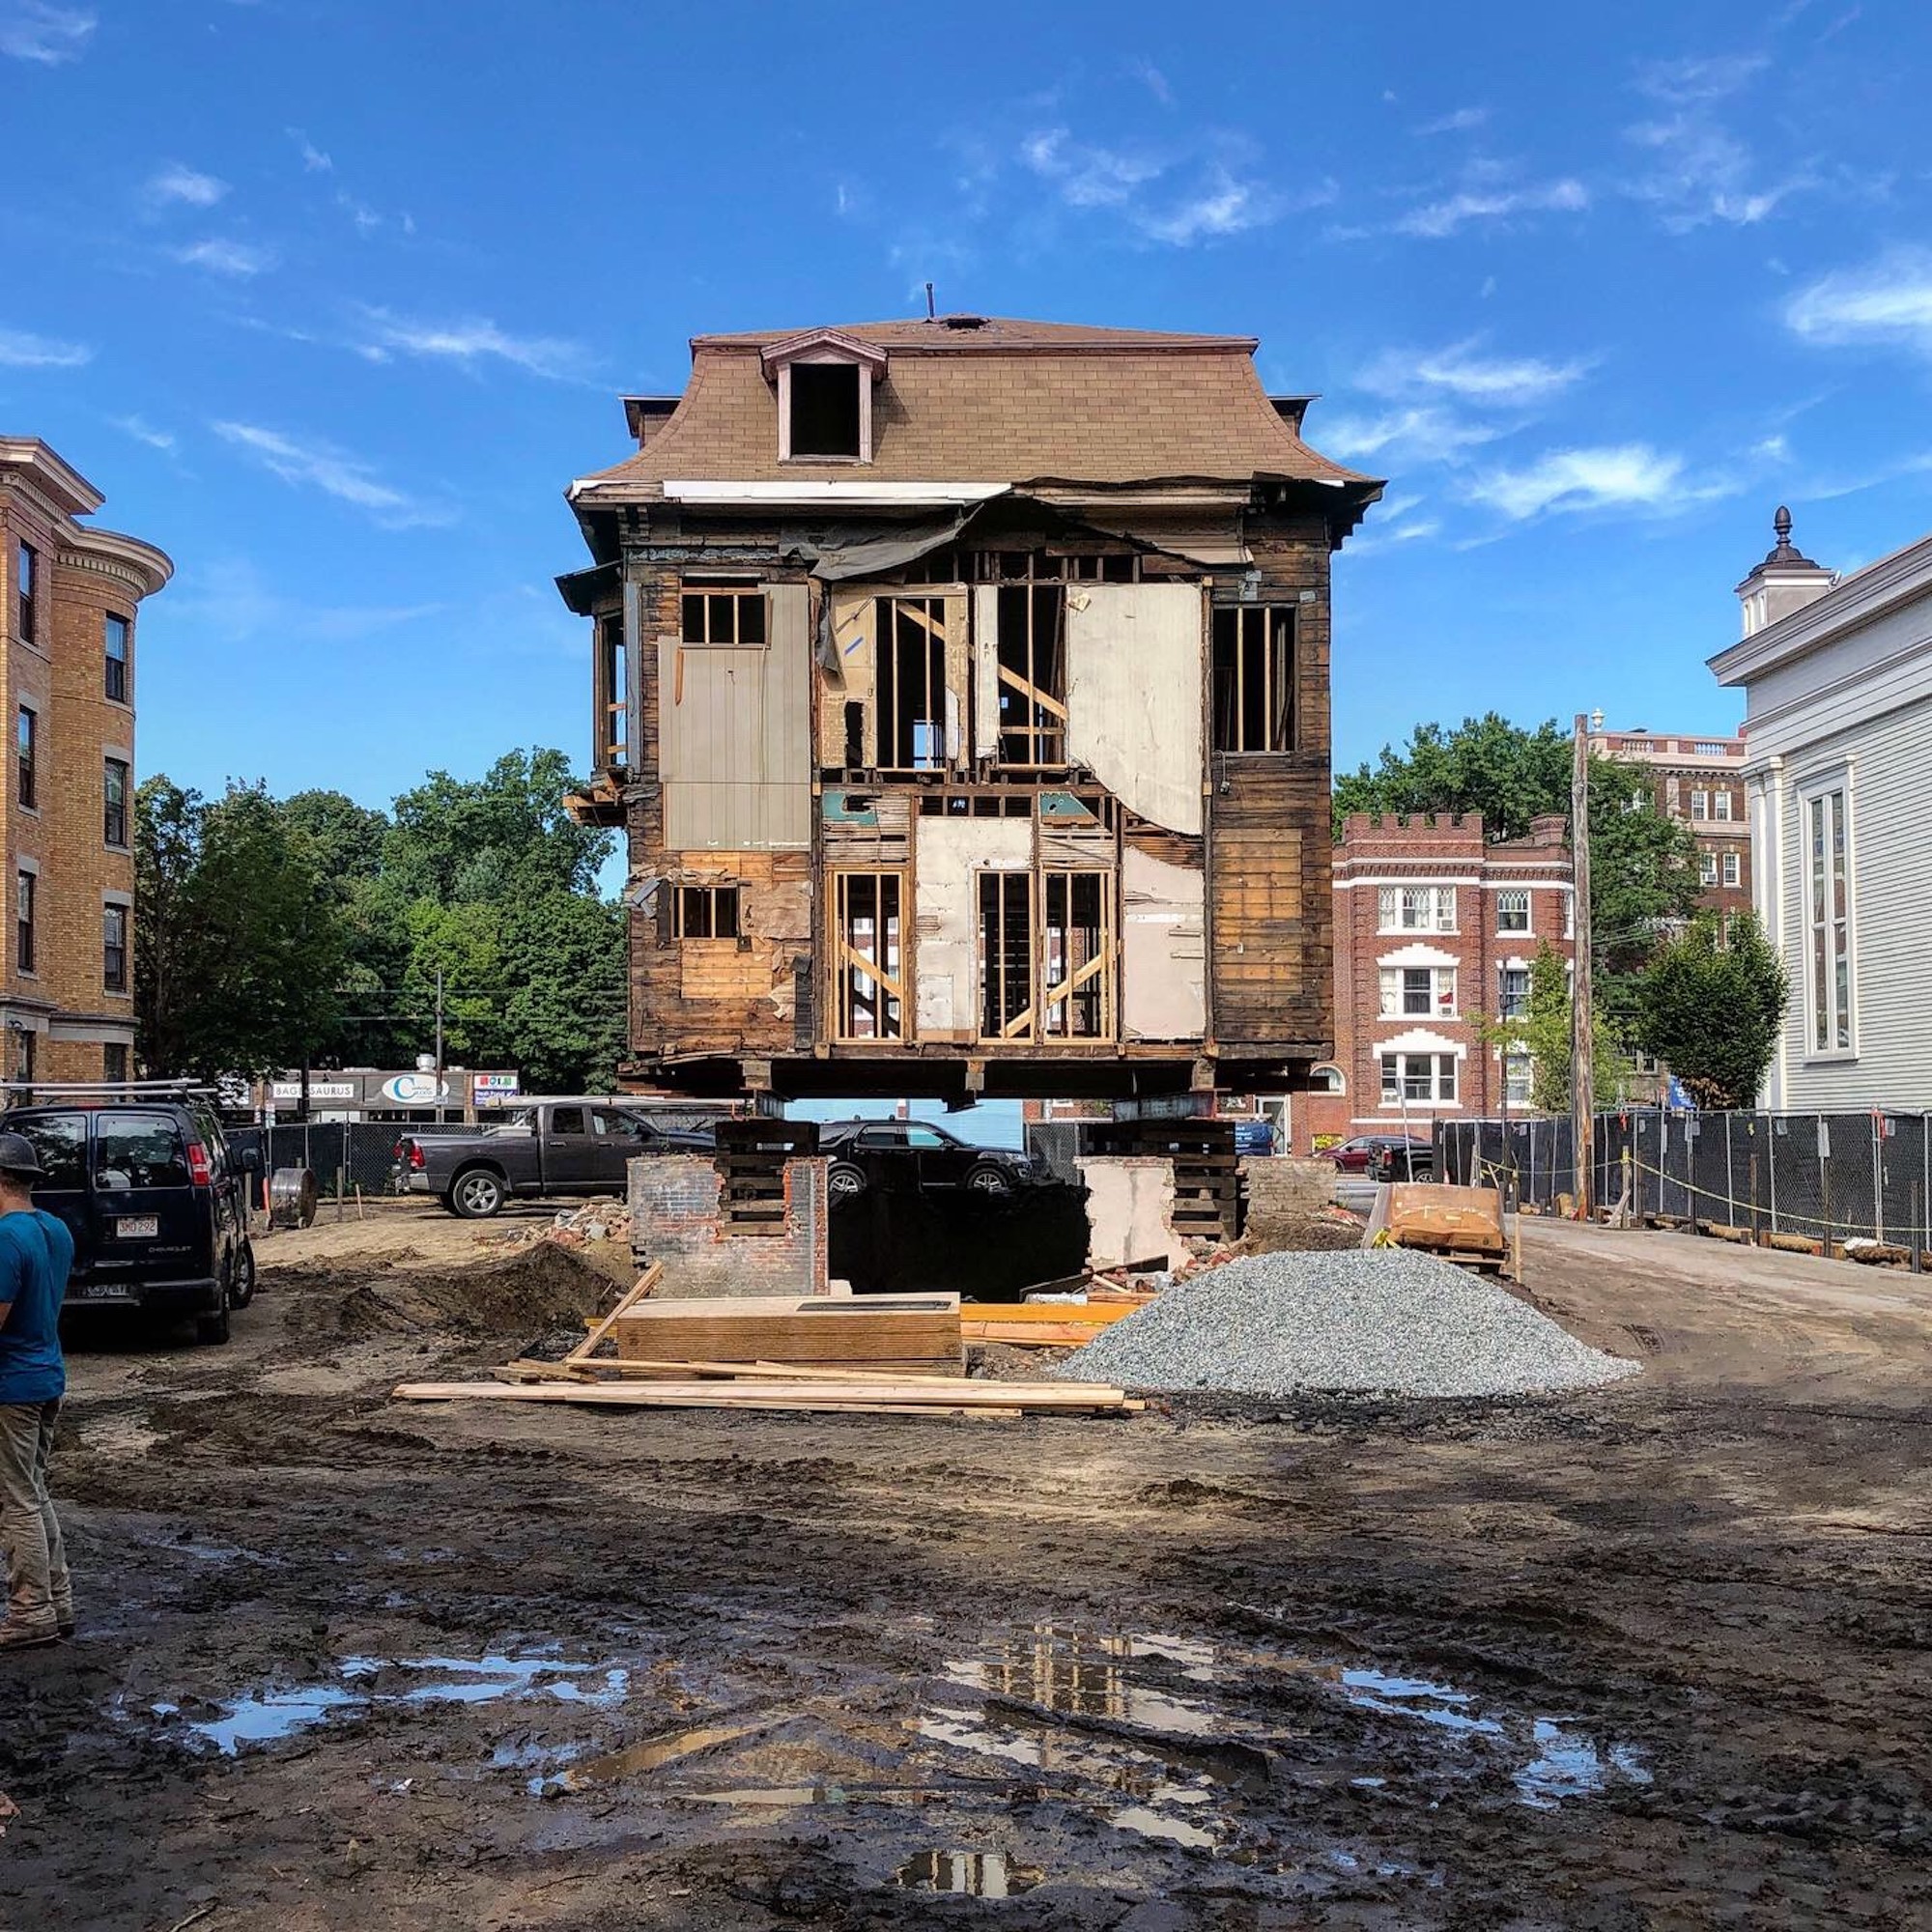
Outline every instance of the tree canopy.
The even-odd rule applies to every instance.
[[[1636,1037],[1643,1049],[1661,1059],[1702,1106],[1724,1109],[1753,1107],[1772,1062],[1789,995],[1783,964],[1751,913],[1739,913],[1724,919],[1715,914],[1700,915],[1650,961],[1637,982]]]
[[[136,974],[144,1054],[152,1071],[255,1074],[280,1065],[406,1065],[434,1046],[438,969],[442,973],[445,1063],[518,1067],[530,1088],[591,1090],[611,1083],[624,1040],[624,909],[599,896],[595,878],[613,842],[611,833],[575,824],[561,805],[574,781],[560,752],[508,753],[476,781],[435,771],[383,812],[331,790],[308,790],[275,802],[262,786],[236,787],[212,807],[160,778],[142,785],[138,804]]]

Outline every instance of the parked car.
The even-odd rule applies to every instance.
[[[1414,1141],[1393,1140],[1378,1150],[1371,1171],[1374,1179],[1378,1182],[1434,1180],[1435,1174],[1435,1153],[1432,1143]]]
[[[1323,1151],[1322,1157],[1332,1160],[1339,1173],[1368,1173],[1385,1148],[1426,1148],[1431,1144],[1410,1136],[1371,1133],[1352,1137]]]
[[[604,1099],[555,1097],[531,1100],[510,1111],[501,1122],[472,1135],[404,1135],[394,1150],[402,1191],[434,1195],[447,1210],[466,1219],[496,1216],[511,1198],[538,1199],[624,1192],[628,1161],[645,1154],[681,1152],[711,1153],[716,1147],[712,1127],[653,1118],[639,1107]]]
[[[260,1155],[229,1149],[212,1106],[186,1092],[134,1095],[82,1091],[68,1098],[47,1097],[0,1112],[0,1130],[23,1134],[35,1148],[45,1178],[34,1185],[34,1204],[65,1221],[76,1248],[63,1313],[100,1309],[195,1320],[198,1340],[215,1345],[229,1341],[231,1312],[247,1306],[255,1290],[256,1264],[249,1235],[251,1177],[260,1171]]]
[[[819,1152],[829,1158],[828,1187],[834,1203],[855,1199],[875,1187],[913,1188],[923,1191],[963,1188],[990,1198],[1004,1198],[1051,1179],[1045,1167],[1022,1152],[976,1146],[928,1122],[854,1120],[824,1124],[819,1129]]]

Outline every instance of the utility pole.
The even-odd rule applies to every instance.
[[[443,1020],[443,970],[440,965],[437,971],[435,1024],[435,1077],[437,1085],[437,1106],[440,1110],[444,1054]]]
[[[1594,1023],[1592,986],[1592,931],[1590,892],[1589,813],[1589,723],[1585,713],[1575,716],[1572,801],[1572,822],[1574,922],[1574,961],[1572,990],[1572,1108],[1575,1193],[1578,1219],[1594,1218]]]

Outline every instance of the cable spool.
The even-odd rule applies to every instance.
[[[271,1227],[308,1228],[316,1218],[318,1195],[314,1171],[304,1167],[288,1167],[275,1170],[270,1180],[270,1223]]]

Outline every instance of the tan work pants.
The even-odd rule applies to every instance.
[[[47,1488],[47,1473],[60,1404],[58,1400],[40,1404],[0,1406],[0,1546],[5,1548],[9,1588],[8,1622],[38,1630],[72,1621],[71,1584],[60,1527]]]

